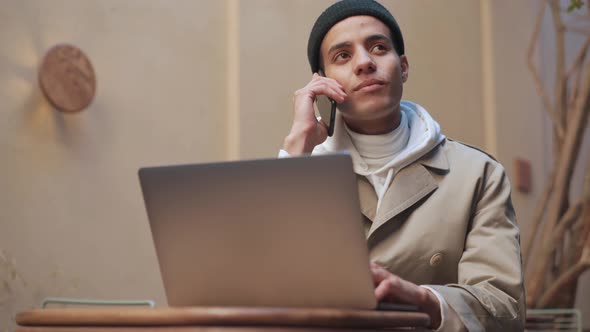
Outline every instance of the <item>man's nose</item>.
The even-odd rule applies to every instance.
[[[373,59],[369,53],[363,50],[364,51],[358,52],[357,51],[357,56],[355,68],[355,74],[358,75],[362,74],[371,73],[375,71],[376,69],[376,65]]]

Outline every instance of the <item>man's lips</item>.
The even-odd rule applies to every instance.
[[[364,88],[368,88],[372,90],[377,89],[381,86],[385,85],[385,82],[381,80],[377,79],[369,79],[362,82],[356,86],[353,90],[354,91],[358,91]]]

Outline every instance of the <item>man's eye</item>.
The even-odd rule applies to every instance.
[[[350,57],[348,53],[342,52],[340,53],[339,53],[334,57],[334,61],[345,60],[349,58]]]
[[[385,45],[381,44],[376,44],[378,45],[373,46],[373,50],[379,52],[384,52],[388,50],[388,49]]]

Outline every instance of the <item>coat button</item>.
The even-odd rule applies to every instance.
[[[441,264],[443,257],[442,253],[436,253],[431,257],[430,262],[430,266],[435,267]]]

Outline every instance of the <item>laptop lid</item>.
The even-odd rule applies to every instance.
[[[140,168],[139,177],[166,294],[169,306],[240,306],[319,307],[373,309],[376,305],[358,197],[357,184],[350,156],[346,154],[330,155]]]

